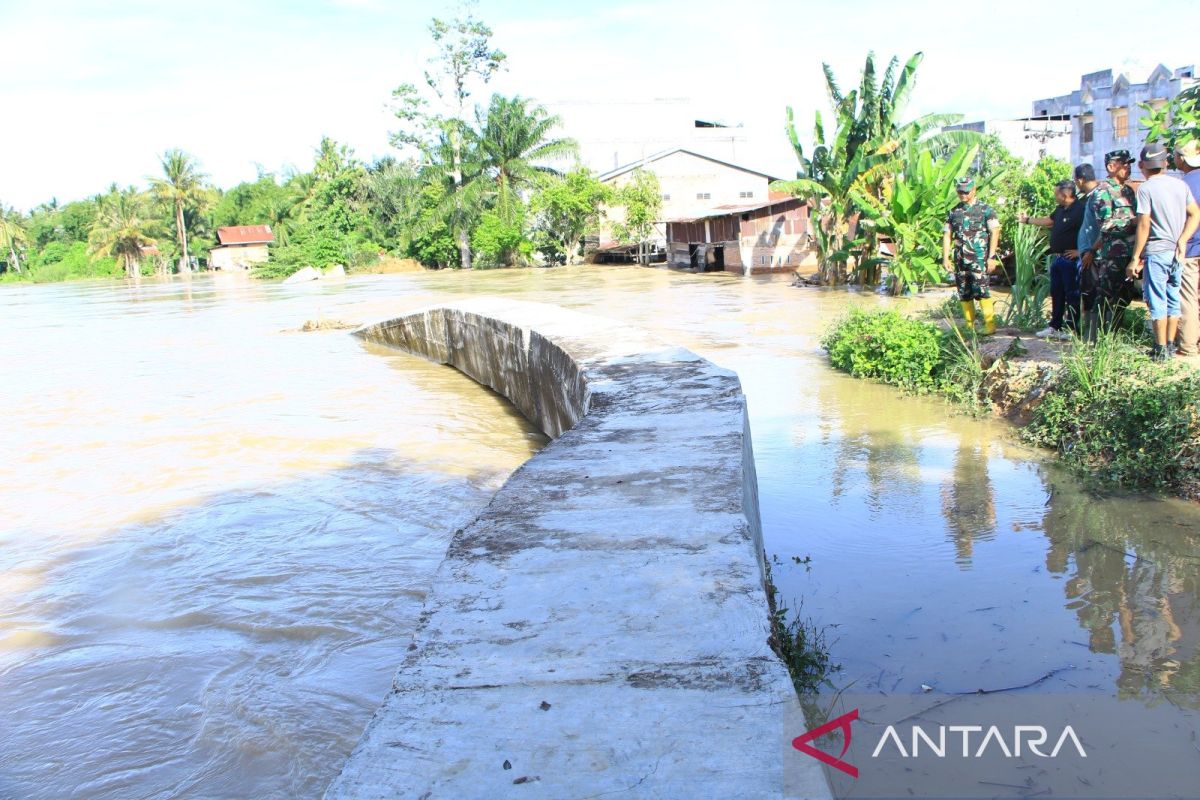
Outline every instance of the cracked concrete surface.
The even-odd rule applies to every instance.
[[[786,669],[770,648],[755,472],[744,398],[737,375],[622,324],[545,305],[480,297],[365,327],[356,333],[450,365],[506,396],[554,441],[512,475],[484,512],[455,535],[436,576],[412,644],[389,692],[326,798],[720,798],[829,797],[828,786],[817,762],[790,751],[788,721],[802,718]]]

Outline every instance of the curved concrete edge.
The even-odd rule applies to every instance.
[[[624,797],[830,797],[819,764],[788,747],[804,720],[786,668],[771,649],[756,479],[744,396],[736,374],[619,323],[546,305],[478,298],[366,326],[355,333],[450,365],[502,394],[554,440],[514,473],[479,516],[456,534],[436,575],[412,644],[389,692],[326,798],[582,798],[606,794]]]

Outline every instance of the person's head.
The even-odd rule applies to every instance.
[[[956,190],[959,200],[968,203],[974,203],[977,193],[975,182],[973,178],[968,177],[956,181]]]
[[[1128,150],[1124,149],[1118,149],[1105,154],[1105,164],[1107,173],[1109,177],[1118,179],[1121,183],[1125,181],[1130,177],[1133,159]]]
[[[1169,152],[1165,147],[1157,144],[1150,144],[1142,148],[1139,161],[1139,169],[1147,178],[1156,176],[1164,172],[1168,166]]]
[[[1184,143],[1176,148],[1174,159],[1175,165],[1181,171],[1186,173],[1200,168],[1200,142],[1194,139]]]
[[[1068,207],[1074,203],[1077,195],[1075,182],[1068,180],[1062,180],[1055,185],[1055,199],[1059,206],[1064,208]]]
[[[1076,166],[1074,170],[1074,179],[1075,185],[1079,193],[1085,193],[1091,190],[1097,184],[1094,167],[1089,163],[1085,163]]]

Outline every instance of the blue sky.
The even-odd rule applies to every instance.
[[[175,146],[195,154],[215,184],[227,187],[255,176],[257,168],[307,167],[322,134],[349,143],[364,160],[388,153],[389,93],[400,82],[418,81],[429,46],[425,23],[447,5],[366,0],[158,2],[144,0],[0,2],[0,104],[4,118],[0,165],[0,202],[26,208],[55,196],[63,202],[99,192],[112,182],[141,185],[157,168],[158,153]],[[785,105],[794,105],[806,131],[814,109],[825,106],[819,64],[828,60],[846,85],[854,82],[868,49],[882,57],[926,52],[911,112],[960,112],[972,120],[1026,115],[1033,100],[1077,89],[1080,74],[1113,66],[1142,81],[1158,61],[1173,68],[1197,61],[1195,38],[1171,33],[1189,3],[1016,3],[854,2],[842,4],[767,0],[649,0],[578,4],[482,0],[477,13],[495,29],[494,43],[509,55],[509,67],[488,89],[549,102],[687,97],[708,116],[743,123],[753,139],[752,165],[785,173],[791,166],[781,127]],[[1144,21],[1150,8],[1163,17],[1159,33]],[[597,131],[566,130],[583,139]]]

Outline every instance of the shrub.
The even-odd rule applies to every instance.
[[[1168,490],[1193,495],[1200,486],[1200,373],[1183,367],[1168,368],[1155,364],[1119,335],[1102,335],[1094,347],[1079,347],[1067,355],[1057,382],[1036,411],[1022,435],[1031,443],[1056,449],[1070,467],[1098,482],[1139,490]]]
[[[830,329],[822,339],[822,345],[828,352],[832,366],[855,376],[876,379],[913,391],[928,391],[936,388],[943,357],[943,334],[938,327],[930,323],[907,318],[895,311],[867,312],[856,309]]]

